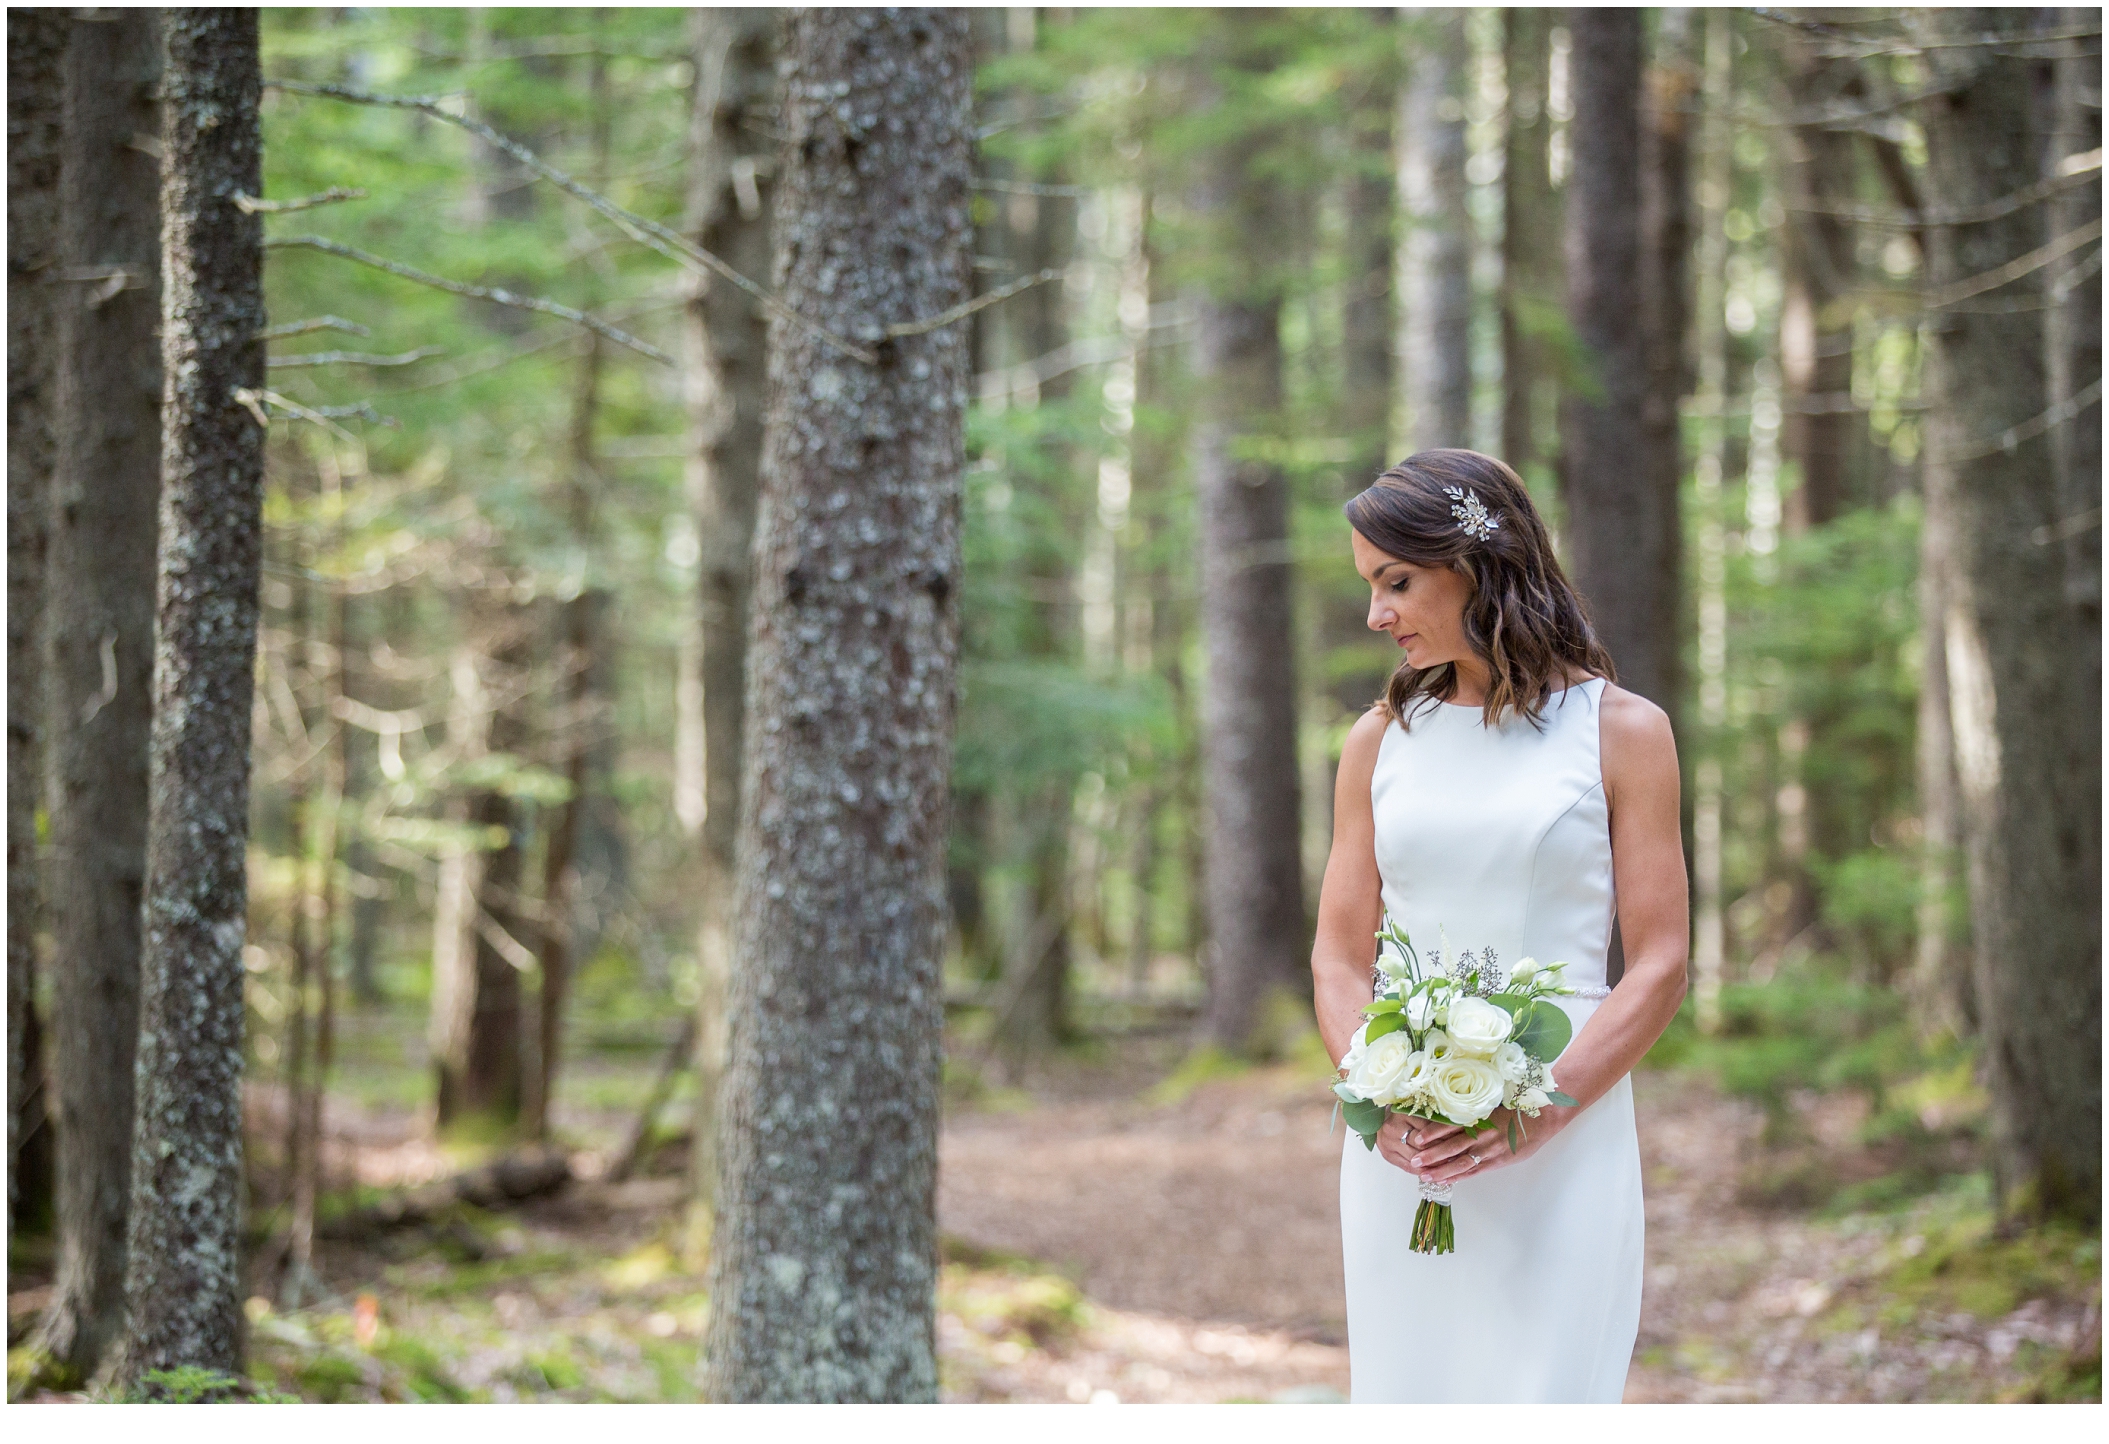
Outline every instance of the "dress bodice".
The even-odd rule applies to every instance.
[[[1602,997],[1615,907],[1608,810],[1599,751],[1599,716],[1605,680],[1595,677],[1554,694],[1536,725],[1515,715],[1489,729],[1478,706],[1426,704],[1403,726],[1395,722],[1385,731],[1371,783],[1375,846],[1385,910],[1405,927],[1425,961],[1443,933],[1452,951],[1495,949],[1504,968],[1527,955],[1542,964],[1568,962],[1567,979],[1584,998]]]

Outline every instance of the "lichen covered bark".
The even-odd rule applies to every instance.
[[[45,888],[54,949],[53,1064],[58,1128],[60,1269],[40,1340],[62,1375],[90,1375],[121,1325],[133,1115],[133,1076],[147,819],[157,512],[160,484],[159,167],[134,139],[157,133],[161,39],[156,11],[126,10],[73,20],[65,89],[60,221],[62,263],[73,276],[108,275],[56,285],[57,462],[49,521],[50,610],[47,618],[50,868]]]
[[[242,994],[253,669],[258,617],[263,429],[233,394],[263,384],[261,224],[234,202],[261,189],[257,12],[252,9],[173,9],[163,12],[166,59],[163,126],[163,468],[146,886],[123,1377],[184,1365],[235,1371],[241,1356],[240,1270]]]
[[[935,1187],[944,923],[942,873],[958,647],[959,521],[967,349],[964,323],[890,340],[884,327],[936,314],[964,299],[968,280],[971,53],[962,10],[798,10],[787,19],[782,161],[774,235],[776,289],[798,313],[880,352],[877,365],[859,363],[800,326],[773,320],[749,658],[728,1070],[721,1093],[719,1210],[714,1245],[708,1388],[718,1401],[934,1401]]]

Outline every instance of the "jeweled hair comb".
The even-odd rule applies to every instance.
[[[1442,491],[1454,501],[1450,512],[1458,521],[1462,530],[1473,539],[1482,542],[1487,541],[1500,525],[1500,515],[1490,512],[1473,491],[1456,486],[1445,486]]]

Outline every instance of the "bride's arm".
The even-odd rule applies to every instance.
[[[1316,1015],[1323,1042],[1336,1063],[1346,1052],[1351,1038],[1362,1021],[1361,1008],[1372,999],[1371,969],[1376,955],[1375,934],[1382,920],[1381,883],[1375,859],[1371,784],[1377,755],[1387,723],[1379,709],[1366,714],[1355,724],[1344,744],[1336,782],[1333,841],[1323,882],[1312,961]]]
[[[1557,1087],[1577,1100],[1577,1108],[1548,1108],[1527,1124],[1529,1139],[1520,1156],[1533,1152],[1632,1070],[1674,1017],[1685,994],[1689,939],[1688,894],[1680,828],[1679,775],[1674,738],[1664,711],[1638,695],[1607,685],[1600,725],[1601,758],[1608,804],[1618,920],[1625,956],[1624,976],[1554,1065]],[[1410,1142],[1419,1149],[1417,1169],[1438,1182],[1463,1176],[1474,1167],[1465,1155],[1475,1140],[1446,1126],[1422,1129]],[[1489,1167],[1510,1159],[1505,1146],[1478,1150]]]

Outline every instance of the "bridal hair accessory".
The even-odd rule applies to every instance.
[[[1474,540],[1485,542],[1500,525],[1500,516],[1489,512],[1476,494],[1467,489],[1452,485],[1443,487],[1444,493],[1453,499],[1451,513],[1458,521],[1462,530]]]

